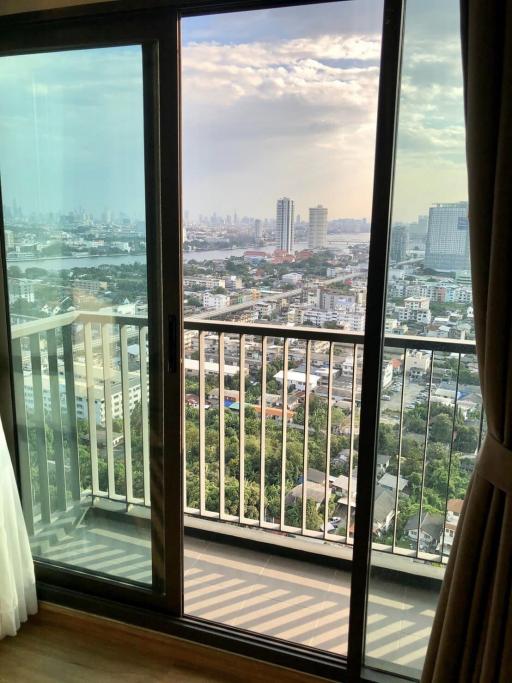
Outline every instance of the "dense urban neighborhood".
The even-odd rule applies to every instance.
[[[328,220],[328,209],[320,205],[309,209],[309,221],[295,215],[294,201],[285,197],[276,201],[275,219],[185,215],[183,230],[183,298],[187,328],[184,333],[186,426],[186,509],[190,514],[215,515],[227,521],[261,522],[267,528],[351,543],[357,494],[358,439],[370,226],[364,219]],[[427,556],[447,557],[483,428],[477,364],[473,353],[429,350],[427,341],[401,347],[396,338],[422,337],[471,343],[474,333],[467,233],[467,203],[434,205],[413,224],[394,224],[390,238],[386,322],[373,530],[376,547],[419,551]],[[81,211],[60,215],[26,217],[16,204],[6,211],[5,245],[8,265],[10,311],[13,329],[41,319],[86,311],[100,316],[97,324],[73,326],[74,407],[78,426],[82,488],[103,491],[132,489],[133,501],[146,499],[145,462],[149,458],[147,442],[148,359],[148,275],[145,267],[145,222],[107,212],[96,218]],[[37,412],[37,392],[42,392],[45,411],[50,416],[52,386],[47,334],[41,345],[42,385],[34,386],[34,354],[27,341],[22,345],[24,394],[28,415]],[[60,400],[67,407],[64,343],[58,334]],[[215,320],[255,325],[254,334],[215,331]],[[290,328],[332,330],[332,339],[294,338]],[[48,448],[52,449],[51,418],[45,425]],[[97,474],[91,470],[91,447],[97,455]],[[194,321],[209,322],[206,330],[194,329]],[[29,437],[35,445],[38,430],[34,425]],[[35,500],[39,477],[34,461]],[[120,326],[116,321],[122,316],[134,319]]]

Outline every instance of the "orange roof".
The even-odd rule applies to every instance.
[[[453,512],[457,514],[461,514],[462,508],[464,501],[461,499],[450,499],[447,503],[447,510]]]
[[[282,417],[283,412],[283,408],[265,407],[265,417]],[[250,405],[256,412],[261,413],[261,406],[257,405]],[[294,411],[288,410],[287,412],[289,420],[294,416]]]

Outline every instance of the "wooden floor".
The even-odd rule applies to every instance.
[[[6,638],[0,641],[0,683],[115,683],[208,683],[320,683],[321,679],[299,674],[206,647],[193,644],[171,637],[43,603],[38,615],[31,617],[15,638]]]

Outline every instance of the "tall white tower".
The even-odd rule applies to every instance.
[[[276,217],[276,230],[279,240],[280,249],[285,251],[288,253],[293,253],[294,243],[294,201],[286,197],[277,200]]]
[[[327,244],[327,221],[328,209],[319,204],[317,207],[311,208],[309,210],[309,232],[308,245],[310,249],[316,250],[325,248]]]

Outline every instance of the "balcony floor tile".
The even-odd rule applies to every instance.
[[[340,654],[346,654],[347,648],[350,593],[350,573],[318,564],[270,554],[267,550],[239,548],[231,544],[185,536],[185,612],[190,615]],[[85,517],[78,525],[57,534],[50,527],[33,540],[34,553],[54,561],[73,564],[89,570],[143,583],[151,583],[151,560],[149,527],[138,526],[111,515],[101,516]],[[368,656],[379,659],[380,663],[406,667],[418,672],[422,665],[437,599],[436,591],[402,584],[381,578],[372,578],[368,610]]]

